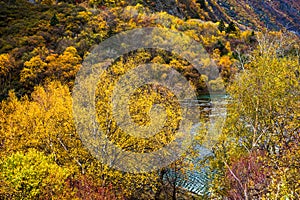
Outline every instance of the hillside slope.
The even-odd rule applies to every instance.
[[[298,35],[300,32],[300,1],[294,0],[272,0],[267,1],[249,0],[244,0],[238,1],[230,0],[226,1],[222,0],[218,0],[217,4],[221,6],[225,13],[232,19],[240,23],[252,28],[256,27],[260,28],[264,27],[277,30],[284,28],[290,31],[296,32]]]
[[[146,0],[142,2],[147,6],[156,11],[164,11],[182,18],[199,18],[203,20],[218,21],[222,20],[228,23],[233,20],[240,28],[245,29],[251,28],[252,29],[259,29],[266,28],[275,30],[286,29],[299,35],[300,35],[300,1],[294,0],[270,0],[266,1],[252,0],[242,0],[238,1],[234,0],[189,0],[185,1],[181,0],[175,1],[176,0],[164,1],[159,0],[151,1]]]

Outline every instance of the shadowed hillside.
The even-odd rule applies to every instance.
[[[144,0],[143,4],[156,11],[164,11],[182,18],[199,18],[203,20],[218,21],[223,20],[228,23],[233,20],[240,28],[248,29],[246,28],[256,29],[267,28],[277,30],[284,28],[290,31],[296,32],[299,36],[300,32],[300,1],[294,0],[274,0],[270,1],[246,0],[237,1],[233,0],[189,0],[185,1],[181,0],[177,1],[174,0],[166,1],[157,0],[153,1]]]

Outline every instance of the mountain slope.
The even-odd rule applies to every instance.
[[[266,1],[250,0],[246,0],[236,1],[230,0],[226,1],[222,0],[218,0],[217,4],[221,6],[225,13],[226,13],[234,20],[249,27],[253,28],[257,27],[260,28],[264,27],[277,30],[284,28],[288,30],[293,31],[299,34],[300,32],[300,1],[292,0],[270,0]]]
[[[154,0],[155,1],[144,0],[143,4],[155,11],[165,11],[180,18],[199,18],[203,20],[218,21],[222,20],[228,23],[231,21],[235,22],[241,29],[259,29],[266,28],[275,30],[286,29],[299,35],[300,35],[300,1],[296,0],[269,0],[265,1],[253,0],[242,0],[238,1],[234,0],[177,0],[179,1],[172,0],[168,1]]]

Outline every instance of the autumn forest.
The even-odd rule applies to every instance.
[[[285,200],[300,199],[300,3],[296,1],[273,0],[258,5],[257,1],[166,0],[0,0],[0,199],[94,199],[99,200],[170,199],[174,200],[209,199],[251,200],[256,199]],[[160,80],[164,84],[148,81],[152,79]],[[103,67],[105,62],[110,64],[107,68]],[[138,84],[134,85],[132,80],[138,80]],[[189,135],[193,137],[188,144]]]

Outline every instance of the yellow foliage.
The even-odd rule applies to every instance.
[[[7,54],[1,54],[0,57],[0,77],[6,76],[9,71],[11,67],[11,64],[9,59],[9,55]]]

